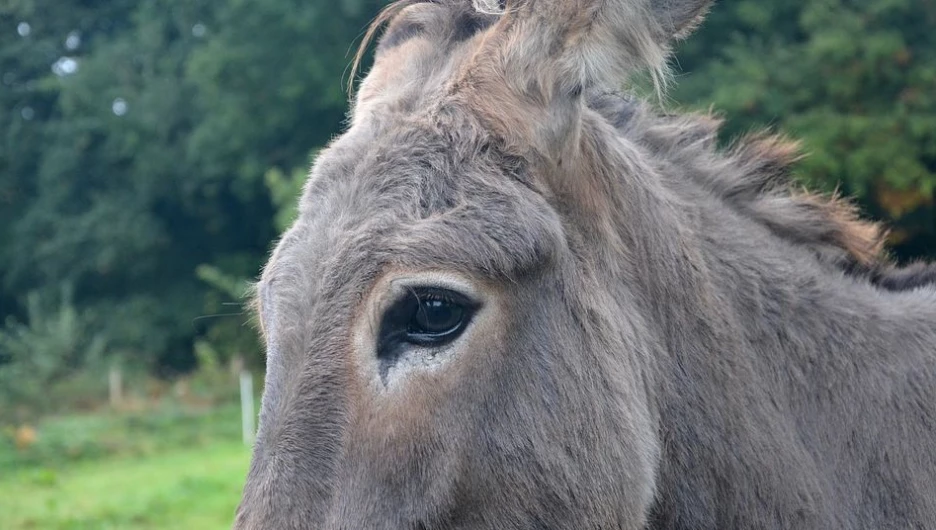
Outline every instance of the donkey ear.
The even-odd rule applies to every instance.
[[[712,3],[712,0],[650,0],[654,15],[661,25],[662,29],[674,39],[680,39],[688,37],[702,21]]]
[[[454,92],[462,92],[490,125],[511,144],[529,146],[558,160],[558,150],[573,143],[568,140],[577,133],[584,93],[593,87],[604,89],[617,89],[633,71],[649,68],[659,91],[666,81],[666,61],[672,41],[688,34],[698,23],[713,0],[506,0],[473,0],[475,9],[486,12],[498,12],[502,15],[496,25],[488,31],[479,49],[456,76],[452,85]]]
[[[565,91],[580,92],[582,88],[597,84],[615,85],[635,69],[649,66],[659,84],[663,83],[665,64],[672,41],[687,36],[700,22],[713,0],[507,0],[473,0],[477,9],[488,11],[502,8],[503,15],[498,28],[503,37],[490,45],[502,48],[488,51],[502,63],[509,78],[516,79],[518,75],[537,76],[535,84],[548,91],[552,87]]]

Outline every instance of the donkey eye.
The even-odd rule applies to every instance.
[[[415,293],[414,298],[415,312],[408,323],[407,340],[417,344],[430,344],[453,339],[461,330],[465,321],[465,317],[468,312],[468,308],[443,294],[432,292],[430,293]]]
[[[446,289],[431,287],[417,287],[406,291],[399,301],[394,303],[384,316],[380,333],[382,346],[381,350],[392,349],[394,345],[409,344],[423,346],[441,346],[454,340],[465,330],[478,305],[462,294]]]

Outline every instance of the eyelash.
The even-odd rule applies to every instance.
[[[423,288],[423,290],[409,290],[410,294],[416,297],[420,301],[440,301],[448,303],[462,303],[462,300],[457,300],[456,297],[450,296],[431,288]]]

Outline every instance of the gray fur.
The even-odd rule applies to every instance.
[[[606,40],[593,47],[592,36],[665,29],[678,37],[708,2],[603,1],[599,10],[639,11],[658,20],[647,30],[631,25],[576,33],[558,54],[529,45],[521,1],[499,21],[471,13],[471,0],[428,2],[409,1],[391,12],[385,43],[356,100],[350,128],[318,157],[303,195],[299,219],[277,245],[256,291],[268,356],[260,430],[235,529],[276,529],[825,529],[936,528],[936,290],[934,264],[895,270],[881,255],[879,229],[858,219],[846,203],[791,191],[786,169],[796,158],[789,143],[763,136],[743,140],[725,153],[716,149],[717,120],[704,116],[661,116],[641,103],[609,91],[604,76],[569,68],[569,57],[613,51]],[[414,368],[393,391],[372,382],[368,349],[355,332],[373,325],[368,310],[393,271],[455,273],[490,291],[497,318],[432,371]],[[561,78],[574,70],[583,89],[569,91]],[[506,60],[519,47],[531,71]],[[604,12],[597,24],[621,20]]]

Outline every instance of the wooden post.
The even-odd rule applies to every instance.
[[[115,364],[110,367],[108,375],[109,396],[109,400],[111,407],[116,408],[120,406],[122,402],[122,374],[120,368]]]
[[[242,418],[242,435],[244,444],[249,447],[253,444],[255,432],[254,419],[254,402],[252,378],[250,372],[243,369],[240,373],[240,391]]]

